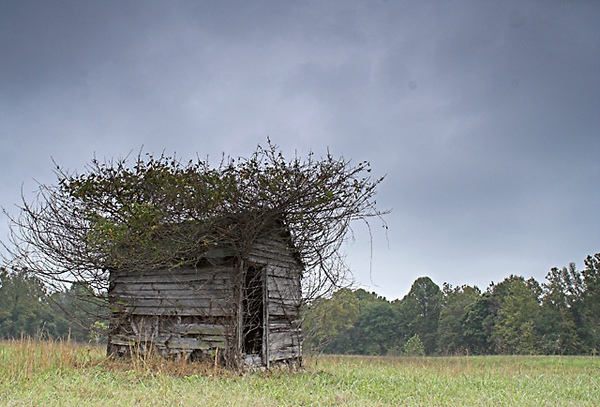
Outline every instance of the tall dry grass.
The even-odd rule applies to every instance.
[[[0,362],[5,378],[25,378],[51,371],[60,374],[61,372],[91,365],[98,360],[102,351],[100,347],[79,345],[69,341],[53,340],[46,340],[40,341],[29,338],[22,338],[18,340],[5,340],[0,342]]]
[[[147,354],[139,354],[130,359],[113,359],[105,357],[105,348],[58,341],[21,340],[0,342],[0,406],[105,406],[109,405],[138,406],[154,405],[159,406],[229,406],[250,405],[260,407],[285,405],[324,406],[514,406],[597,406],[600,398],[600,360],[592,357],[481,357],[415,358],[395,357],[327,356],[306,359],[305,370],[295,373],[283,371],[259,372],[241,375],[216,368],[213,364],[170,360]]]
[[[69,341],[57,340],[36,340],[26,337],[16,340],[8,340],[0,341],[0,369],[5,380],[21,380],[49,373],[59,375],[88,368],[99,368],[110,371],[123,371],[136,374],[142,377],[163,375],[167,376],[184,377],[193,375],[216,376],[230,376],[235,373],[224,369],[215,362],[191,362],[183,358],[178,360],[165,358],[152,352],[142,352],[138,349],[131,349],[131,357],[125,358],[111,358],[106,356],[106,350],[104,346],[80,344]]]

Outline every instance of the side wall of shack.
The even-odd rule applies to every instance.
[[[300,361],[302,354],[301,348],[302,344],[302,338],[300,309],[302,301],[301,280],[303,270],[294,250],[283,240],[264,240],[254,245],[248,260],[257,264],[265,264],[266,292],[265,323],[266,327],[265,334],[264,364],[268,366],[272,363],[280,361]]]

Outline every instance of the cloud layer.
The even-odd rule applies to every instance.
[[[342,1],[316,2],[241,1],[237,2],[4,2],[0,8],[0,139],[3,155],[0,168],[0,205],[12,211],[22,189],[30,197],[38,182],[53,183],[52,158],[64,167],[80,171],[93,156],[110,158],[140,151],[175,153],[182,158],[210,155],[217,160],[221,153],[246,156],[269,135],[288,155],[330,152],[358,161],[370,160],[376,174],[388,174],[378,196],[382,208],[392,208],[387,236],[375,224],[372,272],[366,227],[356,224],[356,242],[348,247],[348,259],[359,282],[391,298],[403,296],[416,276],[429,275],[438,283],[477,284],[482,288],[513,273],[542,279],[551,266],[563,266],[600,250],[600,161],[600,25],[600,5],[593,2],[389,2]],[[0,224],[3,239],[7,228]]]

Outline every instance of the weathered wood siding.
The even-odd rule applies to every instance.
[[[109,340],[109,349],[113,352],[124,354],[130,353],[132,347],[149,346],[163,353],[173,353],[188,356],[195,351],[212,354],[219,348],[225,348],[231,335],[231,322],[235,311],[232,278],[232,267],[227,265],[210,265],[201,267],[171,270],[154,270],[141,273],[117,272],[112,274],[109,295],[115,316],[120,318]]]
[[[111,303],[121,308],[129,314],[138,315],[189,315],[209,317],[231,316],[233,308],[232,268],[227,266],[212,266],[208,267],[168,270],[156,270],[139,273],[132,273],[128,272],[115,274],[111,280],[111,288],[110,293]]]
[[[301,356],[302,333],[300,327],[300,309],[302,300],[301,287],[302,268],[294,253],[293,249],[288,246],[285,241],[275,240],[268,240],[256,244],[251,253],[249,261],[266,265],[266,299],[267,303],[266,322],[266,353],[267,365],[273,362],[285,360],[300,360]]]
[[[125,272],[119,271],[111,273],[109,297],[115,319],[109,339],[109,352],[125,355],[136,349],[143,351],[150,347],[165,354],[175,354],[184,356],[209,354],[234,355],[239,348],[241,325],[239,298],[240,288],[239,264],[234,263],[231,250],[217,250],[201,267],[170,270],[157,270],[141,272]],[[248,267],[255,267],[262,271],[264,286],[262,354],[249,356],[254,361],[258,355],[259,362],[266,366],[279,361],[300,361],[302,337],[300,326],[301,286],[302,268],[292,248],[286,243],[286,239],[265,239],[256,244],[243,263]]]

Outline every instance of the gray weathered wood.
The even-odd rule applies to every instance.
[[[211,353],[218,348],[225,351],[241,349],[242,315],[244,309],[239,299],[244,292],[240,285],[244,278],[240,273],[240,263],[235,263],[235,252],[230,248],[215,248],[208,253],[206,259],[200,266],[169,270],[150,270],[142,272],[111,272],[110,281],[109,300],[120,323],[109,338],[109,345],[119,352],[125,352],[136,346],[146,349],[148,344],[166,354],[188,356],[197,351]],[[302,336],[299,311],[302,301],[301,290],[302,266],[288,239],[283,236],[269,239],[262,239],[254,245],[242,264],[263,269],[263,313],[262,320],[264,324],[262,351],[257,360],[269,367],[270,361],[300,360]]]

